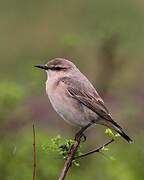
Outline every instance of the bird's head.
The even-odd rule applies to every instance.
[[[62,58],[57,58],[50,60],[47,64],[43,65],[35,65],[35,67],[45,70],[47,72],[48,78],[52,78],[51,77],[55,78],[65,76],[71,74],[77,69],[75,65],[72,62]]]

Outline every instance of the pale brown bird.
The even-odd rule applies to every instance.
[[[112,118],[102,99],[97,92],[93,86],[90,82],[79,70],[73,63],[65,59],[61,58],[55,58],[50,61],[45,65],[36,65],[35,67],[43,69],[46,71],[48,78],[46,82],[46,91],[52,105],[57,113],[66,121],[71,124],[76,125],[81,127],[92,126],[98,124],[104,125],[114,130],[119,133],[122,137],[130,143],[132,140],[126,135],[122,129]]]

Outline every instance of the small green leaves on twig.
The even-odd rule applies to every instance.
[[[69,151],[70,151],[72,147],[75,142],[74,140],[70,139],[64,139],[59,135],[57,136],[56,137],[51,139],[50,142],[49,141],[47,145],[43,145],[43,147],[42,145],[43,149],[47,151],[48,150],[55,152],[57,152],[61,157],[62,155],[63,159],[67,159]],[[82,153],[80,149],[81,149],[81,146],[79,146],[75,154],[75,156],[79,156],[83,154]],[[72,161],[75,166],[79,166],[79,163],[75,160]]]
[[[74,140],[70,139],[65,139],[63,138],[59,135],[58,135],[54,138],[50,139],[50,141],[46,144],[48,145],[43,145],[42,148],[47,151],[51,151],[56,152],[64,159],[67,159],[69,155],[69,153],[75,142]],[[111,156],[108,156],[106,152],[110,151],[108,147],[104,145],[100,147],[99,151],[97,151],[97,149],[92,152],[88,153],[85,154],[81,152],[81,145],[78,146],[80,147],[78,147],[74,157],[73,158],[72,162],[75,166],[79,166],[80,165],[78,161],[79,157],[83,157],[88,154],[92,154],[94,152],[99,152],[109,159],[112,160],[116,159],[115,158]],[[105,130],[105,134],[110,137],[112,142],[121,135],[117,134],[114,134],[112,130],[108,128]]]
[[[120,136],[118,133],[114,134],[114,132],[109,128],[108,128],[104,131],[106,132],[104,133],[110,137],[115,140],[117,137],[121,137]]]
[[[116,140],[119,136],[120,138],[120,134],[116,133],[116,134],[109,128],[108,127],[105,131],[105,134],[110,137],[114,140]],[[105,154],[102,153],[104,156],[111,160],[116,160],[113,156],[109,156]],[[109,151],[109,148],[105,147],[103,147],[102,150],[105,151]]]

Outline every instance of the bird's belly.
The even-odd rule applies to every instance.
[[[83,126],[87,125],[90,121],[87,119],[82,106],[84,106],[77,102],[78,101],[72,98],[67,96],[68,95],[63,94],[63,92],[61,93],[54,92],[52,95],[49,92],[48,94],[50,101],[53,107],[58,114],[67,122],[73,125]]]

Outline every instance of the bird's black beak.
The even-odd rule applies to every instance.
[[[35,65],[34,67],[40,68],[41,69],[48,70],[48,66],[46,65]]]

